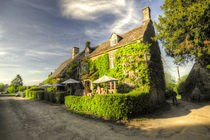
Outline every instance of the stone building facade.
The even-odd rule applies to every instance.
[[[84,51],[78,54],[78,49],[74,48],[73,49],[73,53],[72,58],[69,59],[60,65],[52,75],[53,78],[58,78],[65,74],[65,72],[69,66],[79,60],[80,61],[87,60],[87,59],[91,60],[95,60],[99,57],[105,54],[105,53],[109,55],[109,68],[113,68],[115,67],[114,58],[114,53],[120,48],[127,45],[137,42],[150,43],[151,45],[149,49],[149,55],[147,57],[145,53],[145,59],[149,59],[146,61],[149,61],[148,66],[150,70],[151,82],[151,90],[150,92],[152,101],[155,102],[162,102],[165,100],[164,96],[165,88],[165,84],[163,68],[161,57],[160,49],[158,44],[159,43],[151,39],[155,36],[155,32],[152,20],[151,19],[150,7],[146,7],[142,10],[143,16],[143,24],[140,26],[125,33],[121,35],[115,34],[117,33],[112,33],[109,39],[109,40],[106,41],[94,47],[90,47],[90,43],[86,43],[86,46]],[[82,78],[78,76],[78,79]]]

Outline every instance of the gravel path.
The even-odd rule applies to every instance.
[[[81,140],[85,139],[90,140],[132,140],[165,139],[176,139],[180,136],[179,140],[184,139],[187,137],[192,137],[189,139],[193,139],[202,138],[198,140],[206,139],[210,140],[210,112],[207,111],[210,110],[210,105],[203,106],[205,105],[200,105],[200,118],[198,114],[194,113],[194,119],[191,116],[191,120],[194,120],[203,118],[203,122],[202,120],[197,121],[193,124],[187,122],[187,127],[183,125],[178,125],[169,119],[176,119],[182,120],[187,118],[179,118],[181,115],[175,116],[171,116],[171,118],[163,118],[171,115],[170,111],[165,113],[165,116],[158,114],[162,118],[150,119],[142,121],[133,121],[129,122],[125,125],[99,120],[83,117],[79,115],[66,111],[64,105],[56,105],[44,102],[45,101],[36,101],[32,100],[24,99],[20,97],[8,96],[4,96],[0,95],[0,140]],[[204,132],[205,136],[201,134],[199,134]],[[204,110],[202,107],[204,106]],[[189,113],[185,113],[189,115]],[[168,122],[165,120],[169,120]],[[186,117],[190,118],[189,116]]]

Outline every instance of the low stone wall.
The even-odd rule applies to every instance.
[[[188,77],[184,83],[182,83],[180,87],[178,92],[182,95],[182,99],[190,101],[199,101],[210,100],[210,70],[203,68],[202,68],[200,64],[196,63],[195,63]]]

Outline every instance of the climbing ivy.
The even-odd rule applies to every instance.
[[[67,71],[67,73],[72,73],[70,72],[79,66],[79,61],[78,61],[74,63],[70,65],[70,66]]]
[[[145,56],[148,55],[149,55],[149,50],[150,44],[138,43],[134,43],[126,46],[122,47],[115,52],[115,69],[112,74],[113,75],[124,83],[126,83],[132,86],[134,86],[144,88],[149,88],[150,83],[150,79],[148,73],[149,73],[148,68],[147,61],[145,61]]]
[[[98,71],[98,74],[93,77],[93,79],[96,79],[105,75],[109,76],[114,77],[120,80],[120,83],[127,83],[129,86],[145,88],[148,89],[150,84],[150,79],[148,73],[148,66],[146,61],[145,60],[145,55],[149,54],[149,50],[150,44],[138,43],[133,43],[120,48],[115,53],[115,68],[109,69],[109,58],[108,54],[105,54],[99,57],[95,60],[93,61],[89,60],[88,62],[90,71]]]
[[[99,77],[101,77],[105,75],[109,72],[109,58],[108,54],[105,54],[99,57],[98,58],[95,62],[96,69],[99,71]]]
[[[42,83],[47,84],[51,84],[52,85],[58,83],[60,81],[57,79],[55,79],[50,76]]]

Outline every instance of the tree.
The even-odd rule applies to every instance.
[[[8,89],[8,86],[9,85],[0,83],[0,92],[4,91],[7,87]]]
[[[11,86],[7,88],[7,91],[10,93],[15,93],[16,91],[15,87]]]
[[[19,86],[23,86],[23,81],[20,75],[18,74],[12,81],[10,86],[14,87],[16,90]]]
[[[208,65],[210,61],[210,23],[210,0],[165,0],[164,5],[160,7],[164,12],[164,16],[159,16],[159,23],[155,23],[157,31],[156,39],[159,39],[162,43],[167,55],[175,58],[175,64],[182,64],[190,60],[194,59],[200,63],[204,66]]]

